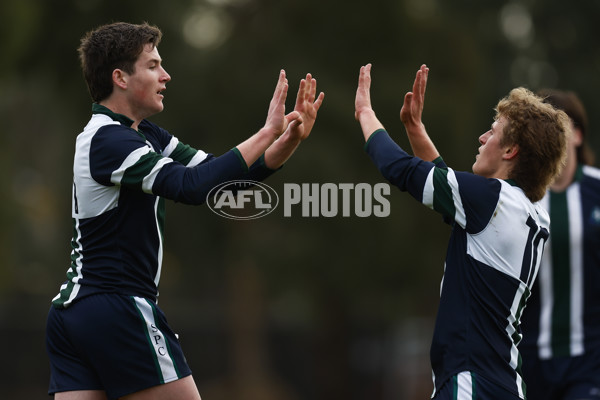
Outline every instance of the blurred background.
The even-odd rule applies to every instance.
[[[431,68],[423,122],[448,164],[456,169],[470,170],[478,146],[477,137],[491,126],[495,103],[516,85],[536,89],[551,87],[576,91],[587,107],[592,133],[599,125],[597,92],[600,86],[599,1],[527,0],[502,1],[454,0],[139,0],[24,0],[0,2],[0,138],[0,340],[4,361],[0,366],[0,392],[5,399],[46,399],[49,369],[44,346],[45,318],[51,301],[64,279],[70,261],[72,160],[75,138],[90,118],[91,102],[79,67],[76,49],[85,32],[105,23],[119,21],[155,23],[165,33],[158,49],[172,78],[165,93],[165,111],[151,119],[190,145],[218,155],[238,144],[262,126],[280,68],[286,69],[290,83],[289,110],[300,80],[309,71],[327,95],[312,134],[282,171],[265,182],[281,194],[285,183],[377,183],[383,180],[364,152],[361,131],[354,119],[354,97],[360,65],[373,62],[373,104],[381,120],[401,146],[409,147],[399,117],[402,100],[422,62]],[[318,400],[322,399],[375,400],[429,398],[432,388],[428,355],[449,229],[438,216],[393,187],[390,216],[384,218],[283,216],[282,207],[258,221],[231,221],[215,215],[206,206],[167,205],[166,242],[160,304],[180,338],[204,400]],[[600,137],[591,135],[592,149],[599,150]]]

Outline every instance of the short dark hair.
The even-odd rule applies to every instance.
[[[123,22],[117,22],[101,26],[85,34],[82,39],[78,51],[82,69],[93,102],[99,102],[109,97],[113,91],[112,74],[115,69],[121,69],[128,73],[135,73],[134,66],[136,61],[146,45],[150,44],[154,47],[158,46],[162,36],[160,29],[147,23],[137,25]]]
[[[575,127],[581,131],[582,137],[582,143],[576,150],[578,164],[593,165],[595,161],[595,157],[594,153],[588,144],[586,139],[588,134],[588,119],[586,110],[580,98],[572,91],[566,91],[555,89],[541,89],[538,93],[544,100],[544,102],[551,104],[556,108],[564,111],[569,116]]]

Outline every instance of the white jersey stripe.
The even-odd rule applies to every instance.
[[[455,209],[455,214],[454,219],[461,227],[466,228],[466,214],[462,202],[459,190],[459,185],[454,172],[451,168],[449,168],[447,177],[452,193],[453,201]]]
[[[433,209],[434,190],[433,179],[435,168],[432,168],[429,172],[424,185],[422,202],[427,208]]]
[[[91,174],[89,162],[89,158],[91,146],[91,142],[98,128],[97,124],[105,120],[100,116],[94,116],[83,132],[76,138],[76,150],[74,160],[74,173],[73,200],[77,194],[77,202],[72,201],[72,218],[91,218],[102,214],[117,207],[119,199],[119,190],[113,187],[98,185]]]
[[[199,164],[203,161],[208,157],[207,153],[201,150],[197,150],[197,152],[188,163],[186,166],[187,168],[193,167]]]
[[[149,174],[144,177],[142,183],[142,190],[146,193],[152,193],[152,188],[155,180],[158,174],[161,170],[163,166],[169,163],[173,162],[173,160],[169,158],[161,158],[155,165],[152,169]]]
[[[141,147],[131,152],[126,158],[121,165],[121,166],[112,172],[111,177],[111,182],[116,185],[120,185],[122,179],[127,169],[135,164],[143,155],[147,154],[152,151],[150,147]]]
[[[156,220],[159,244],[158,249],[158,263],[157,270],[154,281],[158,289],[160,280],[162,267],[163,253],[163,236],[159,225],[158,216]],[[161,198],[157,197],[155,203],[154,211],[157,216],[160,199]]]
[[[172,137],[169,143],[162,152],[162,155],[166,157],[169,157],[171,154],[176,148],[179,143],[179,141],[176,137]]]
[[[154,352],[155,359],[162,375],[162,379],[164,383],[167,383],[178,379],[177,373],[172,359],[168,351],[168,346],[163,333],[157,326],[154,315],[154,311],[148,300],[138,297],[133,297],[136,305],[146,325],[148,338]]]
[[[600,180],[600,169],[595,167],[587,166],[589,165],[585,165],[582,167],[584,175],[588,175],[594,178],[595,179]]]
[[[517,325],[516,320],[518,314],[525,291],[527,287],[522,281],[519,285],[512,302],[510,315],[508,316],[506,328],[505,329],[509,337],[512,337],[516,334],[515,325]],[[510,355],[510,364],[515,370],[518,365],[518,361],[519,353],[517,347],[513,341],[511,346]]]
[[[472,381],[472,377],[470,372],[462,372],[457,375],[457,395],[456,400],[473,400],[473,392],[472,388],[473,386]]]
[[[186,167],[190,168],[195,166],[199,164],[203,161],[208,157],[207,153],[201,150],[196,150],[196,154],[192,158],[187,164]],[[162,152],[163,157],[170,157],[173,152],[177,147],[180,142],[176,137],[172,137],[171,141],[167,146]]]
[[[550,237],[545,247],[542,260],[543,268],[540,268],[538,279],[539,284],[541,309],[539,322],[540,332],[537,341],[539,352],[538,354],[541,359],[548,359],[552,357],[551,340],[551,334],[552,312],[554,301],[553,293],[552,264],[552,225],[550,228]],[[547,211],[549,208],[549,197],[545,196],[540,203]]]
[[[528,287],[521,281],[518,288],[514,296],[510,314],[508,318],[506,329],[508,336],[512,337],[516,334],[515,327],[517,325],[516,316],[520,313],[520,309],[523,297]],[[514,340],[511,345],[510,354],[510,365],[516,372],[519,362],[519,351]],[[517,372],[515,381],[519,394],[519,396],[523,398],[523,383],[522,378]],[[516,342],[518,344],[520,341],[520,337]],[[519,336],[523,336],[519,334]]]
[[[68,290],[70,286],[72,287],[71,291],[67,300],[63,303],[65,307],[71,304],[71,303],[76,297],[78,293],[81,286],[78,282],[83,278],[82,269],[83,266],[82,261],[82,256],[77,257],[75,262],[76,266],[75,271],[77,276],[65,283],[66,284],[61,285],[58,295],[54,297],[52,301],[56,301],[60,298],[63,291]],[[82,250],[82,246],[80,242],[81,232],[79,226],[79,221],[77,218],[75,221],[75,229],[77,237],[75,241],[76,245],[76,249],[73,249],[73,252]]]
[[[579,183],[573,183],[567,191],[567,199],[569,216],[570,248],[570,262],[571,266],[570,273],[571,287],[570,291],[571,299],[570,320],[571,329],[570,333],[571,339],[570,347],[571,356],[577,356],[584,353],[583,312],[583,251],[583,232],[581,203]]]

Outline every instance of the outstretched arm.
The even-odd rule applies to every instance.
[[[371,64],[367,64],[366,66],[362,66],[360,70],[358,86],[355,99],[355,119],[360,123],[365,140],[367,142],[372,134],[379,129],[385,129],[376,116],[371,104],[370,88],[371,84],[371,77],[370,73],[371,69]]]
[[[266,123],[258,132],[242,143],[237,146],[237,148],[245,162],[247,166],[252,165],[273,143],[287,129],[290,124],[301,124],[302,120],[299,111],[294,111],[285,116],[285,105],[288,89],[288,84],[284,70],[280,70],[279,78],[269,108]]]
[[[432,161],[440,156],[435,146],[429,137],[422,121],[422,115],[429,70],[426,65],[422,65],[416,74],[412,92],[406,93],[403,106],[400,112],[400,118],[405,127],[410,144],[414,155],[426,161]]]
[[[272,169],[277,169],[287,161],[295,151],[300,143],[306,139],[310,134],[314,125],[318,111],[322,104],[325,95],[322,91],[316,99],[316,91],[317,83],[310,73],[305,78],[301,80],[297,95],[294,111],[299,113],[300,118],[294,121],[289,124],[285,133],[268,148],[265,154],[265,162],[266,166]]]

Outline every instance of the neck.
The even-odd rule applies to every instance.
[[[128,107],[126,102],[121,102],[111,97],[99,103],[104,106],[111,110],[112,112],[124,115],[130,118],[134,121],[130,128],[137,130],[138,126],[142,119],[143,118],[137,118],[132,111],[130,107]]]
[[[491,178],[493,178],[502,180],[506,180],[511,179],[511,176],[510,172],[513,166],[513,163],[507,162],[506,162],[502,164],[502,165],[493,175],[489,176],[486,177]]]
[[[577,162],[576,145],[569,145],[567,148],[567,153],[566,162],[564,167],[559,176],[558,175],[550,186],[550,190],[554,192],[563,192],[573,181],[577,168]]]
[[[554,192],[561,192],[565,190],[573,181],[577,168],[577,160],[576,155],[572,154],[568,154],[567,161],[560,175],[558,175],[550,186],[550,190]]]
[[[550,190],[554,192],[563,192],[573,181],[577,166],[577,163],[570,163],[572,164],[567,164],[564,168],[562,172],[554,181],[550,186]]]

